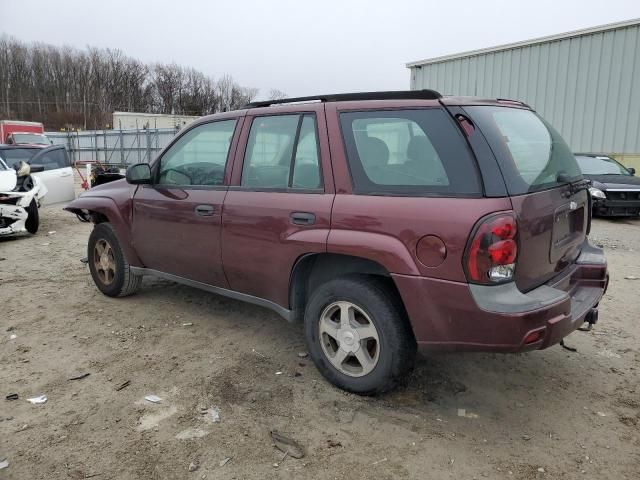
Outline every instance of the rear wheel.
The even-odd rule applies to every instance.
[[[88,245],[88,263],[93,280],[97,287],[103,294],[113,297],[122,297],[130,295],[137,291],[142,281],[142,277],[133,273],[127,261],[119,241],[111,224],[106,222],[97,224],[90,235]]]
[[[401,303],[393,289],[384,281],[370,276],[350,276],[325,283],[314,291],[308,303],[305,314],[305,334],[310,354],[318,369],[330,382],[343,389],[360,394],[374,394],[392,389],[412,368],[415,360],[416,344]]]
[[[26,209],[28,215],[27,219],[25,223],[25,228],[29,233],[34,234],[38,231],[39,225],[39,212],[37,202],[33,198],[29,205]]]

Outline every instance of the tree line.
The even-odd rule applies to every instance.
[[[204,115],[238,108],[254,99],[260,90],[239,85],[230,74],[221,75],[217,80],[195,69],[173,64],[156,63],[148,64],[128,56],[119,50],[88,47],[85,51],[69,47],[59,47],[41,43],[26,43],[5,35],[0,38],[0,118],[43,122],[47,131],[64,128],[99,129],[108,127],[112,120],[112,112],[117,111],[194,115]],[[269,98],[278,98],[285,95],[278,90],[271,90]]]

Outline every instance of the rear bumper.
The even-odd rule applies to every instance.
[[[419,347],[424,350],[517,352],[546,348],[553,345],[582,325],[589,311],[598,304],[607,287],[608,277],[606,260],[601,249],[592,246],[585,242],[582,252],[576,263],[559,277],[525,294],[519,291],[513,282],[497,286],[484,286],[403,275],[392,275],[404,301]],[[541,332],[541,338],[529,344],[524,340],[533,332]]]

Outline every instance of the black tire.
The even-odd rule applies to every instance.
[[[122,249],[114,229],[110,223],[104,222],[96,225],[90,235],[88,243],[88,264],[94,282],[99,290],[104,294],[111,297],[123,297],[131,295],[135,293],[141,285],[142,277],[133,273]],[[96,265],[96,245],[100,242],[107,242],[111,249],[114,268],[114,273],[110,282],[106,282],[103,277],[104,273],[101,276]]]
[[[37,233],[39,226],[39,212],[37,202],[33,198],[29,205],[26,209],[28,216],[24,226],[29,233],[33,234]]]
[[[305,336],[310,355],[316,366],[325,378],[339,388],[362,395],[370,395],[384,392],[394,388],[413,369],[417,348],[416,343],[401,300],[390,284],[390,280],[373,276],[355,275],[336,279],[323,284],[312,293],[305,310]],[[321,316],[327,307],[336,301],[346,301],[355,305],[367,315],[376,328],[380,343],[377,363],[371,371],[364,376],[354,377],[343,373],[331,364],[320,343],[319,325]]]

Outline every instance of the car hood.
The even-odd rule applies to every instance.
[[[87,205],[92,205],[92,200],[109,198],[117,203],[128,201],[132,198],[138,185],[134,185],[128,184],[125,179],[120,179],[115,181],[100,185],[92,188],[79,194],[77,198],[69,203],[64,209],[69,211],[73,211],[81,209],[88,208]]]
[[[121,178],[110,182],[95,186],[86,192],[83,192],[83,194],[87,194],[91,192],[97,192],[99,196],[103,196],[102,193],[110,191],[119,191],[123,189],[123,188],[128,190],[130,186],[123,177]]]
[[[627,175],[621,175],[610,174],[606,175],[584,175],[584,177],[592,181],[594,187],[605,190],[613,188],[618,189],[640,190],[640,177]]]

